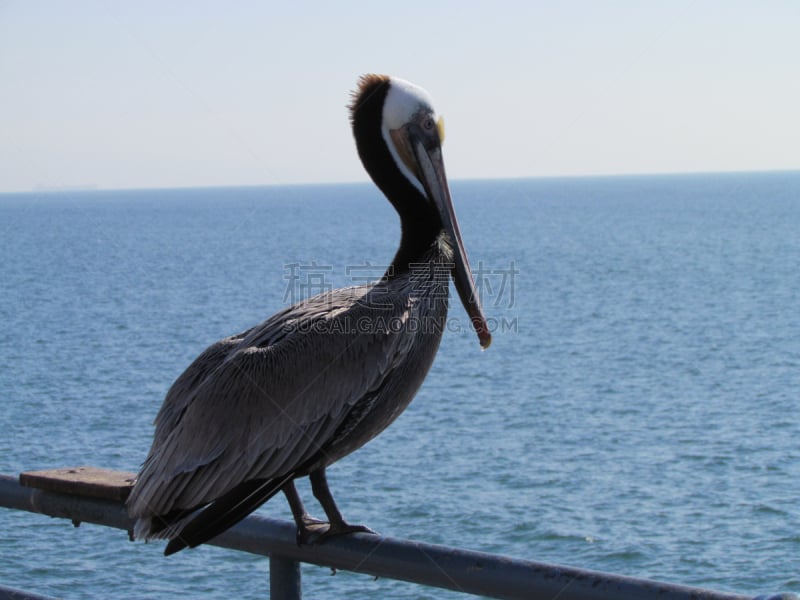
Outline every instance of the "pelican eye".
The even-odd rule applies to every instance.
[[[433,117],[424,117],[420,125],[427,135],[434,135],[434,133],[438,133],[439,143],[443,143],[445,130],[444,129],[444,122],[443,117],[439,117],[436,121]]]

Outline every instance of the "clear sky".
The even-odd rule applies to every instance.
[[[408,0],[401,2],[96,2],[37,2],[0,0],[0,191],[83,186],[122,188],[358,181],[366,179],[355,153],[345,107],[359,74],[384,71],[416,82],[431,93],[448,126],[445,154],[450,179],[563,175],[800,169],[800,1],[781,1],[559,2],[445,2]]]

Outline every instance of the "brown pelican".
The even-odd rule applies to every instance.
[[[325,468],[377,436],[408,406],[428,372],[438,348],[446,318],[450,277],[484,349],[492,339],[479,301],[451,201],[441,151],[443,127],[427,92],[409,82],[383,75],[364,75],[360,80],[349,107],[356,146],[365,169],[401,216],[401,244],[384,276],[375,284],[334,290],[290,306],[255,327],[211,345],[173,383],[156,418],[154,440],[127,503],[130,516],[136,519],[134,534],[138,539],[170,538],[165,554],[196,546],[223,532],[282,490],[288,499],[298,530],[298,542],[317,542],[330,535],[371,530],[345,522],[328,488]],[[310,477],[312,491],[329,518],[326,523],[309,517],[292,481],[305,475]]]

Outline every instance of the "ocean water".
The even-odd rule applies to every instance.
[[[411,407],[382,436],[328,470],[332,489],[346,517],[389,535],[741,593],[800,590],[800,173],[773,173],[456,182],[452,186],[461,228],[494,331],[493,345],[482,353],[457,301],[435,365]],[[169,386],[195,356],[214,340],[244,329],[304,295],[376,277],[390,260],[399,238],[397,217],[372,185],[357,185],[0,195],[0,473],[85,464],[136,471],[151,443],[152,421]],[[122,531],[0,509],[0,584],[68,598],[267,597],[268,560],[206,546],[165,559],[162,544],[130,544]],[[316,598],[458,598],[458,594],[307,565],[303,569],[305,595]],[[260,512],[289,520],[286,501],[275,497]]]

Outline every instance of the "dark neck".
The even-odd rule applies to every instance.
[[[437,242],[437,238],[442,231],[442,227],[439,217],[435,212],[431,211],[426,214],[418,209],[426,201],[422,198],[413,200],[417,208],[404,214],[398,209],[401,221],[401,239],[399,247],[392,261],[392,265],[387,273],[390,277],[408,272],[414,264],[422,262],[430,253],[432,248]],[[390,198],[393,204],[397,208],[395,201]]]
[[[374,89],[363,91],[353,113],[353,130],[360,158],[370,176],[396,209],[401,221],[401,243],[386,275],[389,279],[408,272],[415,263],[419,263],[427,255],[442,229],[441,220],[429,201],[399,170],[381,134],[383,104],[388,90],[388,83],[376,83]]]

